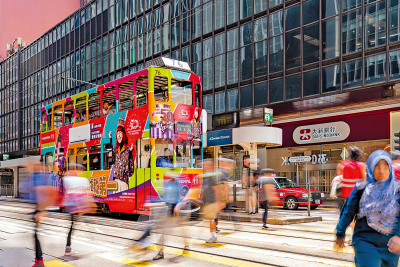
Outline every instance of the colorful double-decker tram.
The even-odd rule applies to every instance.
[[[41,153],[46,164],[52,164],[54,175],[64,161],[69,175],[75,175],[89,179],[92,191],[100,208],[105,212],[138,213],[148,213],[144,202],[149,199],[156,199],[162,195],[164,185],[172,172],[180,175],[180,192],[183,197],[191,187],[199,184],[198,174],[202,172],[202,112],[202,91],[201,78],[192,73],[187,63],[165,58],[161,58],[147,63],[145,69],[61,100],[41,108]]]

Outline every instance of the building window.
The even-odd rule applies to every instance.
[[[286,79],[286,100],[294,99],[296,98],[300,98],[301,96],[301,78],[300,74],[296,75],[288,76],[284,79]]]
[[[283,35],[282,35],[271,38],[270,37],[269,44],[270,51],[269,60],[269,69],[270,73],[272,73],[283,70]]]
[[[340,11],[340,7],[339,0],[321,0],[321,15],[323,19],[326,18],[336,15],[338,15]],[[346,3],[343,3],[343,5],[346,5]],[[348,1],[344,1],[342,2],[346,2]]]
[[[300,5],[296,5],[285,9],[285,30],[287,31],[300,27]]]
[[[283,79],[281,78],[279,79],[277,79],[270,81],[269,86],[269,97],[270,103],[273,103],[283,101],[283,94],[284,90],[283,85]]]
[[[203,5],[203,35],[212,31],[212,24],[213,20],[212,13],[212,2],[209,2]]]
[[[264,83],[259,83],[254,85],[254,106],[262,105],[264,104],[268,104],[268,82],[262,82]]]
[[[317,23],[310,26],[304,27],[303,30],[303,64],[307,64],[315,62],[319,60],[319,23]]]
[[[254,22],[254,40],[255,42],[260,41],[267,38],[268,36],[268,31],[267,17],[263,17],[255,21]]]
[[[192,39],[195,38],[199,37],[201,34],[201,8],[197,8],[193,10],[192,11]]]
[[[238,15],[237,17],[238,11],[238,0],[227,0],[227,23],[228,25],[237,21],[238,19]]]
[[[240,19],[242,19],[248,17],[252,15],[252,0],[240,0]]]
[[[400,40],[399,37],[399,20],[400,8],[398,2],[398,0],[390,0],[389,9],[389,42],[396,42]]]
[[[203,108],[208,111],[208,112],[213,113],[213,95],[211,94],[209,95],[205,95],[203,98]]]
[[[240,108],[243,109],[248,107],[252,107],[253,103],[253,96],[252,87],[250,84],[249,86],[241,87],[240,90]]]
[[[215,14],[215,22],[214,20],[215,29],[217,29],[221,28],[225,26],[225,9],[226,11],[225,5],[225,1],[223,0],[214,0],[215,6],[214,10]]]
[[[286,65],[286,69],[290,69],[291,68],[300,66],[300,37],[299,39],[300,34],[300,30],[299,29],[286,33],[285,36],[286,42],[285,47]]]
[[[386,44],[386,8],[385,1],[381,1],[381,2],[374,4],[365,7],[365,25],[364,23],[365,29],[365,48],[371,48],[382,45]]]
[[[268,74],[268,67],[267,69],[268,61],[268,47],[267,40],[266,40],[256,43],[255,42],[255,46],[254,73],[254,77],[257,77]]]
[[[273,36],[284,33],[283,32],[283,10],[279,11],[270,15],[269,18],[269,32],[270,36]],[[256,22],[255,25],[255,36],[257,36],[256,32],[257,32]],[[263,37],[266,38],[267,36]],[[266,22],[265,25],[266,27]]]
[[[228,52],[227,55],[227,83],[230,84],[238,82],[238,50],[233,50],[235,51]]]
[[[212,63],[213,59],[211,58],[207,60],[203,60],[203,77],[202,75],[203,81],[203,89],[204,91],[209,90],[213,88],[213,65]]]
[[[215,87],[225,86],[225,54],[221,54],[223,55],[216,56],[215,59]]]
[[[339,16],[323,21],[321,27],[322,25],[322,60],[331,58],[338,57],[340,53],[340,42],[339,29],[340,25]]]
[[[382,54],[378,55],[372,56],[365,58],[365,68],[364,70],[365,84],[369,84],[386,81],[386,54]]]
[[[282,0],[269,0],[269,8],[273,7],[277,5],[282,4]]]
[[[225,112],[225,91],[219,93],[215,93],[215,113],[220,113]]]
[[[400,52],[399,50],[397,51],[393,51],[389,53],[389,67],[390,69],[389,80],[392,80],[400,78],[400,67],[399,69],[400,63]]]
[[[322,93],[325,93],[335,91],[340,89],[340,67],[339,65],[336,65],[332,66],[326,67],[322,69]]]
[[[347,89],[355,87],[362,86],[362,59],[358,59],[353,61],[347,62],[342,64],[342,85],[343,89]]]
[[[353,0],[349,1],[342,1],[342,8],[343,12],[344,12],[351,9],[361,6],[361,0]]]
[[[227,91],[227,111],[231,111],[239,109],[238,108],[238,89],[236,88]]]
[[[307,72],[304,72],[303,74],[303,97],[319,94],[319,69]]]
[[[361,51],[362,47],[361,37],[362,29],[362,24],[361,9],[359,9],[342,15],[342,54],[346,54],[358,51]]]
[[[316,21],[319,20],[319,0],[309,0],[305,2],[303,2],[302,16],[303,14],[303,25],[305,25]]]

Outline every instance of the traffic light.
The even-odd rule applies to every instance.
[[[393,134],[398,138],[394,140],[395,144],[398,144],[399,144],[398,146],[395,145],[394,148],[396,150],[400,151],[400,137],[400,132]]]

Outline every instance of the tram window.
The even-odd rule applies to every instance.
[[[75,170],[76,164],[76,162],[75,149],[68,149],[68,170]]]
[[[86,121],[86,104],[84,103],[76,106],[75,117],[75,123],[79,123],[85,121]]]
[[[192,82],[188,81],[177,81],[173,79],[172,78],[171,85],[171,101],[178,104],[192,105],[193,103],[192,98]]]
[[[148,100],[147,96],[148,90],[148,80],[146,75],[142,75],[144,76],[137,77],[136,80],[136,89],[135,87],[136,93],[135,91],[136,97],[136,108],[141,107],[146,105]]]
[[[103,104],[103,116],[104,116],[116,113],[116,92],[115,94],[116,89],[115,86],[111,86],[113,87],[110,87],[103,89],[103,100],[102,98]]]
[[[82,147],[77,149],[77,155],[76,162],[78,165],[82,165],[86,166],[86,163],[83,162],[85,161],[84,158],[88,159],[87,158],[87,149],[86,147]]]
[[[112,148],[109,143],[105,143],[107,144],[104,144],[104,151],[106,151],[107,152],[103,152],[103,168],[104,170],[108,170],[111,169],[112,163],[112,155],[111,157],[110,153],[112,149]]]
[[[150,139],[138,139],[137,144],[137,148],[138,146],[137,152],[139,153],[137,159],[138,157],[138,168],[146,168],[150,167],[150,155],[151,149],[145,149],[150,147]]]
[[[201,155],[202,149],[202,145],[200,141],[194,141],[193,144],[193,167],[198,168],[202,168],[202,160]]]
[[[94,92],[96,93],[89,94],[89,100],[88,104],[89,108],[89,119],[94,119],[100,117],[100,92]]]
[[[163,102],[167,102],[169,100],[168,95],[168,79],[167,77],[157,76],[154,79],[154,97],[155,101]]]
[[[155,151],[156,163],[156,167],[169,167],[169,168],[173,167],[173,140],[169,139],[157,139],[155,143]]]
[[[69,125],[73,123],[73,119],[74,111],[73,101],[70,101],[65,104],[64,113],[64,126],[65,126]]]
[[[177,143],[176,141],[176,160],[177,166],[182,167],[191,167],[190,144],[189,142],[183,141],[182,142],[178,141]]]
[[[44,111],[46,110],[42,111],[41,118],[41,131],[44,132],[46,131],[46,111]]]
[[[55,112],[54,110],[54,128],[60,128],[62,125],[62,116],[63,114],[62,105],[59,105],[54,108]]]
[[[52,130],[52,113],[50,112],[47,116],[48,130]]]
[[[99,151],[100,153],[101,147],[101,145],[92,145],[94,146],[90,146],[89,164],[90,171],[91,170],[100,170],[101,161]]]
[[[201,99],[200,92],[200,86],[199,84],[195,84],[195,104],[197,107],[201,107],[200,104],[201,106],[200,102],[201,104],[200,99]]]
[[[119,92],[119,111],[123,111],[131,109],[133,109],[133,101],[134,97],[133,92],[133,88],[130,88]]]

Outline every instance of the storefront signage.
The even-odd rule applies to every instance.
[[[216,146],[223,145],[232,144],[232,129],[225,129],[227,130],[223,130],[207,132],[207,146]]]
[[[345,140],[349,136],[350,132],[350,128],[347,123],[342,121],[327,123],[313,125],[301,126],[296,128],[293,133],[293,139],[295,143],[300,144],[305,144],[322,143],[340,141]]]
[[[311,160],[311,156],[298,156],[294,157],[289,157],[289,162],[291,163],[295,163],[310,162]]]
[[[264,122],[268,122],[272,123],[273,121],[273,109],[265,108],[264,109]]]

